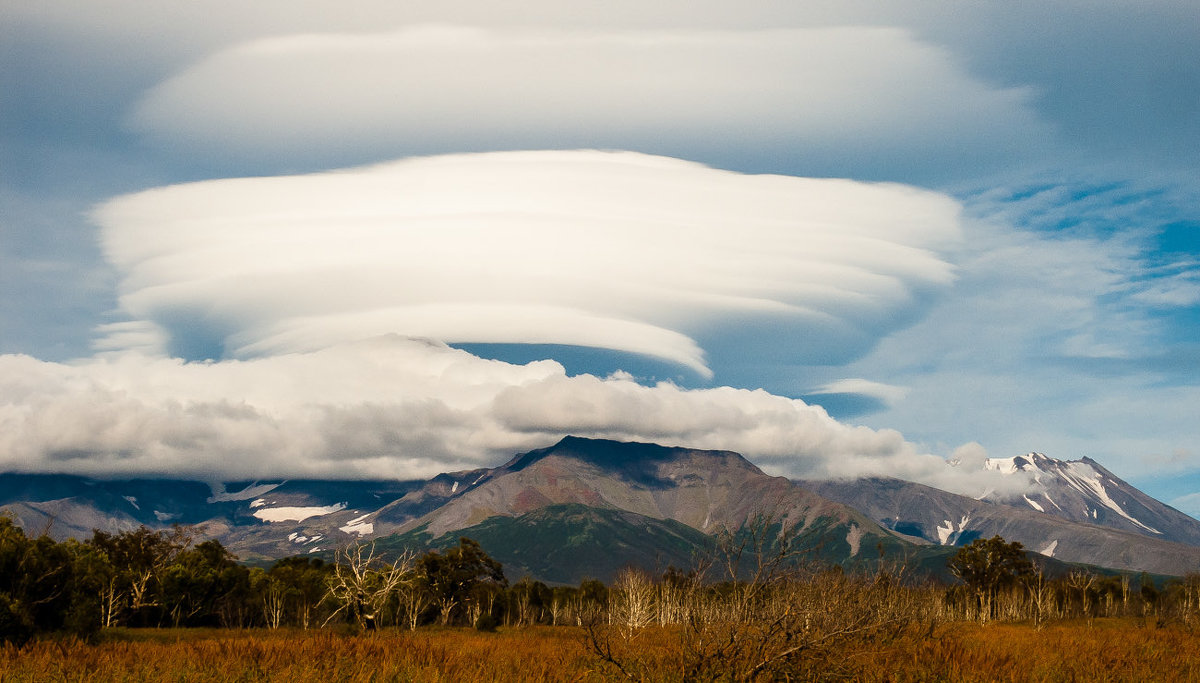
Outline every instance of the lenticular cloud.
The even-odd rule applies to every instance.
[[[934,479],[946,470],[941,459],[921,452],[897,432],[842,425],[818,407],[761,390],[641,385],[627,374],[570,376],[552,359],[520,365],[480,358],[447,343],[486,342],[571,344],[652,356],[710,376],[729,361],[721,353],[792,358],[815,354],[832,362],[894,329],[952,279],[952,268],[937,253],[958,238],[957,206],[945,197],[903,186],[732,173],[673,159],[620,152],[577,151],[501,153],[421,158],[315,175],[217,180],[156,189],[110,200],[95,211],[107,256],[121,274],[120,303],[128,318],[103,326],[96,357],[62,365],[20,356],[0,356],[0,469],[61,470],[101,474],[190,473],[208,477],[347,476],[419,477],[453,469],[483,466],[570,434],[739,450],[775,472],[829,477],[871,473]]]
[[[435,339],[447,343],[546,343],[602,348],[665,359],[710,377],[723,361],[705,354],[707,345],[724,334],[767,327],[778,334],[739,340],[738,354],[798,355],[835,362],[864,349],[919,310],[926,298],[952,280],[952,267],[937,255],[958,238],[958,206],[943,196],[903,186],[733,173],[678,160],[623,152],[567,151],[497,153],[420,158],[313,175],[217,180],[155,189],[114,199],[95,210],[107,256],[121,274],[120,305],[131,319],[97,347],[120,351],[124,339],[184,356],[178,349],[198,349],[191,357],[250,358],[313,351],[382,334]]]

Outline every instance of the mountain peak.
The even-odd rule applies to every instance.
[[[984,464],[985,469],[1008,475],[1022,474],[1029,477],[1029,488],[1006,497],[993,497],[990,490],[982,499],[1024,506],[1073,521],[1100,525],[1160,538],[1171,538],[1190,543],[1200,541],[1200,529],[1192,519],[1146,495],[1112,473],[1095,460],[1086,456],[1076,460],[1061,460],[1033,452],[1006,458],[988,458]]]
[[[500,469],[513,472],[520,471],[551,456],[565,457],[586,463],[646,485],[662,484],[657,468],[663,464],[689,459],[720,460],[724,464],[731,464],[762,473],[759,469],[739,454],[728,451],[697,450],[679,447],[664,446],[648,443],[566,436],[553,446],[517,455]]]
[[[989,458],[984,461],[984,469],[998,471],[1006,474],[1014,474],[1018,472],[1050,472],[1057,466],[1064,466],[1068,462],[1055,459],[1038,452],[1030,452],[1026,454],[1008,457]]]

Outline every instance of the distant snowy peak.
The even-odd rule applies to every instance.
[[[984,463],[985,469],[1011,476],[1020,475],[1030,478],[1029,489],[1005,499],[991,492],[982,499],[1028,508],[1074,521],[1106,526],[1158,537],[1176,538],[1184,542],[1196,543],[1198,526],[1194,520],[1150,497],[1119,478],[1090,458],[1068,461],[1060,460],[1032,451],[1028,454],[1004,458],[989,458]]]
[[[1005,458],[988,458],[984,463],[984,469],[998,471],[1007,474],[1014,474],[1018,472],[1034,473],[1043,472],[1051,472],[1057,466],[1065,463],[1034,451],[1027,454]]]

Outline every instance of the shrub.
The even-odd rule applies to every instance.
[[[489,613],[483,613],[475,621],[474,627],[477,631],[488,632],[495,632],[499,623],[497,619]]]

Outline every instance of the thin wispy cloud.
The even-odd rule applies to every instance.
[[[905,399],[862,419],[868,424],[898,428],[910,438],[940,452],[975,438],[996,454],[1038,450],[1053,454],[1088,455],[1135,478],[1170,461],[1177,471],[1196,464],[1195,455],[1172,457],[1200,437],[1194,417],[1200,368],[1192,344],[1178,340],[1179,324],[1192,306],[1184,280],[1173,275],[1192,271],[1190,254],[1170,254],[1154,248],[1161,234],[1192,210],[1187,196],[1127,183],[1066,182],[1043,178],[1024,186],[991,189],[966,198],[962,250],[946,254],[959,268],[953,295],[939,299],[920,322],[883,340],[871,353],[842,370],[862,377],[888,377],[909,389]],[[1180,286],[1178,296],[1165,295]]]
[[[632,149],[718,163],[768,157],[781,148],[807,150],[805,154],[933,168],[993,157],[1019,158],[1050,142],[1050,130],[1027,105],[1034,92],[1025,88],[995,86],[970,77],[947,53],[899,29],[879,27],[833,27],[754,30],[645,30],[633,31],[426,25],[373,34],[306,34],[251,41],[214,54],[153,87],[137,105],[130,124],[157,144],[203,156],[252,160],[283,155],[303,161],[340,158],[367,150],[403,155],[471,150],[590,147]]]

